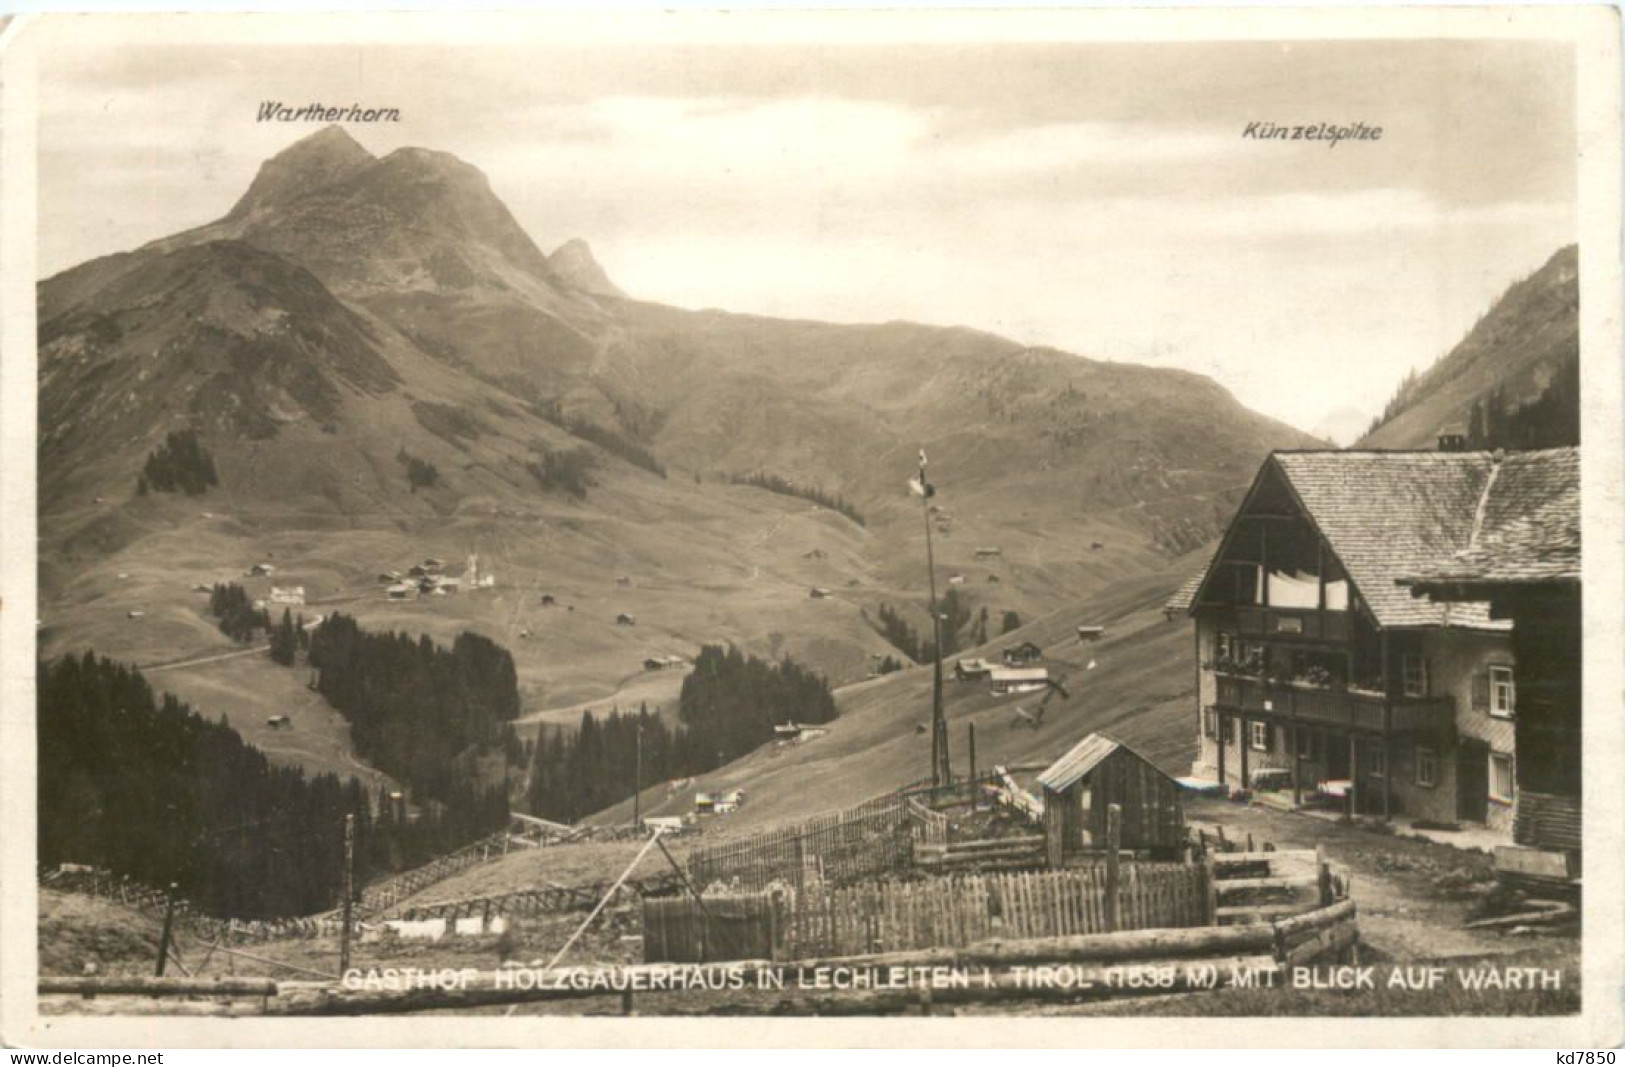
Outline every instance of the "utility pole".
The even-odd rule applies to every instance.
[[[930,501],[936,491],[926,478],[927,456],[921,448],[918,480],[910,485],[922,498],[922,513],[924,520],[928,570],[929,605],[932,624],[933,646],[932,751],[932,782],[934,788],[947,784],[951,778],[947,729],[943,709],[941,620],[937,602],[934,573],[934,557],[931,527]]]
[[[350,946],[352,922],[353,892],[354,822],[354,813],[345,815],[342,924],[339,969],[341,976],[350,969]]]

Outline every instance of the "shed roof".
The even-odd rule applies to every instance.
[[[1108,757],[1119,750],[1127,751],[1137,759],[1164,774],[1159,768],[1119,741],[1098,733],[1092,733],[1087,736],[1038,775],[1037,781],[1042,788],[1054,791],[1063,791],[1081,779]]]

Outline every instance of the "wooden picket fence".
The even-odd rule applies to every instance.
[[[706,946],[711,960],[731,958],[798,959],[969,945],[995,938],[1017,940],[1156,928],[1186,928],[1213,924],[1209,869],[1199,865],[1127,861],[1119,865],[1115,922],[1108,906],[1109,875],[1106,863],[1051,871],[1006,872],[821,888],[804,892],[778,891],[705,898],[704,908],[689,897],[645,902],[645,923],[659,923],[660,939],[645,944],[648,961],[699,962],[694,946]],[[721,957],[722,946],[743,955]]]
[[[718,886],[747,893],[777,885],[801,890],[826,882],[847,883],[903,870],[912,863],[915,840],[946,841],[947,819],[908,797],[889,796],[849,809],[776,830],[761,832],[691,851],[687,863],[690,878],[704,891]]]
[[[1056,871],[1003,872],[838,888],[823,894],[803,894],[787,902],[784,936],[790,958],[967,945],[992,938],[1023,939],[1106,932],[1111,928],[1107,911],[1107,873],[1104,864]],[[1120,865],[1117,930],[1204,925],[1208,920],[1208,895],[1205,872],[1195,865],[1132,863]]]
[[[950,821],[946,815],[932,809],[911,797],[905,800],[909,815],[915,825],[914,840],[917,847],[947,846],[948,842]]]

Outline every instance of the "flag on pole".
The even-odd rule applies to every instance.
[[[934,496],[935,489],[926,479],[927,456],[922,447],[919,454],[919,473],[915,478],[911,478],[908,483],[910,489],[915,495],[927,498]]]

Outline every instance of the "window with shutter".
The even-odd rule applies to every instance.
[[[1487,674],[1489,693],[1489,714],[1498,718],[1512,718],[1515,711],[1515,694],[1513,670],[1510,666],[1497,665],[1489,667]]]
[[[1488,712],[1490,701],[1490,690],[1489,675],[1487,671],[1474,673],[1472,680],[1472,709],[1476,712]]]

